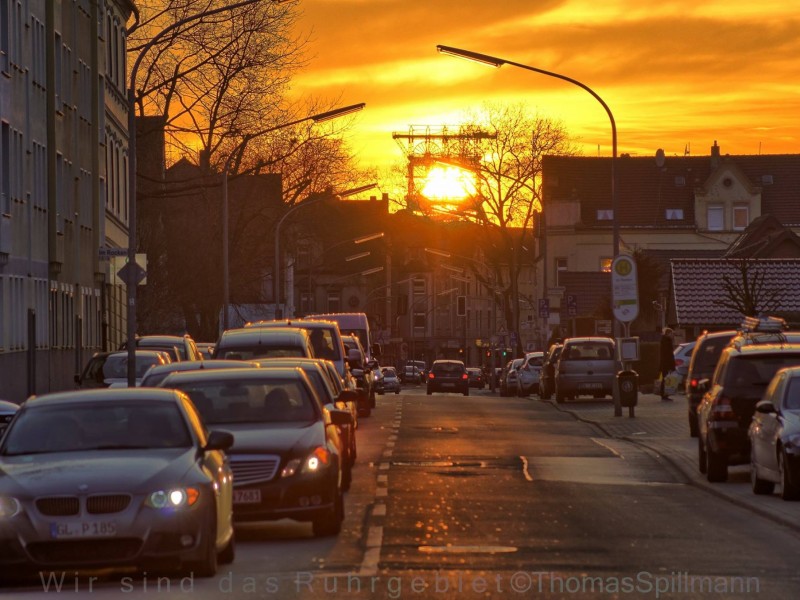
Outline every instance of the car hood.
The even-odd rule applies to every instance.
[[[291,453],[313,447],[325,445],[325,430],[322,422],[309,423],[282,423],[278,424],[252,423],[221,424],[215,425],[213,429],[223,429],[232,433],[235,439],[234,445],[226,453],[233,455],[238,454],[259,453],[282,454]]]
[[[147,493],[165,485],[172,485],[183,480],[185,474],[195,462],[196,452],[194,448],[136,451],[124,450],[90,451],[1,457],[0,462],[0,490],[4,493],[25,493],[33,496],[118,491]]]

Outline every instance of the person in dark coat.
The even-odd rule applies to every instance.
[[[661,377],[660,388],[660,395],[663,400],[672,400],[665,392],[665,381],[668,374],[675,369],[674,352],[674,344],[673,331],[670,327],[665,327],[660,340],[659,365],[659,372]]]

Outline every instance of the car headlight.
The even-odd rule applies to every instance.
[[[194,505],[199,498],[200,493],[198,489],[193,487],[188,487],[182,488],[178,487],[169,489],[155,491],[149,495],[145,503],[149,507],[158,509],[167,508],[179,508]]]
[[[281,477],[289,477],[294,475],[299,471],[312,474],[318,472],[326,467],[331,462],[331,455],[330,451],[323,447],[317,447],[312,452],[305,460],[297,458],[289,460],[282,470]]]
[[[21,508],[19,502],[16,498],[8,496],[0,496],[0,518],[9,518],[13,517],[20,512]]]

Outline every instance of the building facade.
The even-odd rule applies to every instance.
[[[73,378],[94,351],[120,344],[125,330],[124,289],[114,281],[112,262],[100,258],[100,247],[125,248],[127,244],[127,106],[125,98],[126,49],[125,26],[135,7],[128,0],[98,1],[30,0],[0,3],[0,166],[0,397],[18,401],[30,394],[73,388]]]

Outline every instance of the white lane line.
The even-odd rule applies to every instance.
[[[382,455],[383,458],[389,458],[392,456],[393,452],[391,449],[388,449],[384,451]]]
[[[596,438],[591,438],[592,441],[604,448],[610,451],[611,453],[620,458],[623,459],[625,458],[620,452],[608,444]]]
[[[381,517],[386,516],[386,504],[382,503],[379,503],[374,505],[372,512],[372,517]]]
[[[378,474],[377,480],[379,484],[387,484],[388,482],[388,475],[384,474],[380,474],[379,476]]]
[[[375,492],[376,497],[386,497],[388,494],[388,489],[384,487],[380,487],[376,489],[376,494]]]
[[[523,474],[526,480],[532,483],[533,479],[533,478],[529,472],[528,468],[529,464],[527,458],[524,456],[520,456],[520,458],[523,464]]]
[[[387,462],[381,462],[379,465],[379,470],[388,470],[390,466],[391,465]]]

